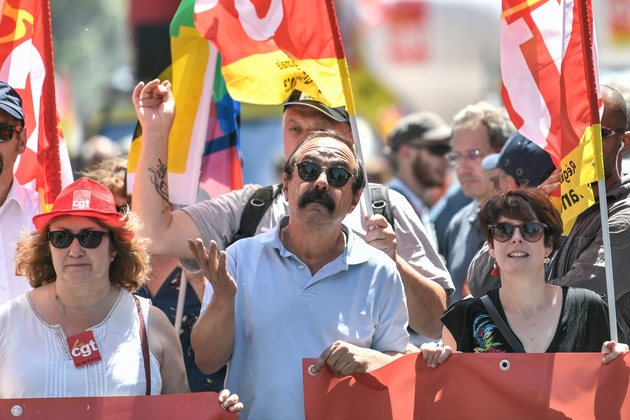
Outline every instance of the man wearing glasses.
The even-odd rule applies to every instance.
[[[445,156],[451,151],[450,140],[452,133],[451,127],[443,121],[439,115],[431,112],[418,112],[406,116],[399,121],[387,138],[393,165],[397,176],[387,184],[389,188],[399,192],[407,199],[422,222],[433,245],[437,250],[438,242],[435,230],[429,218],[429,209],[426,204],[430,188],[443,186],[448,166],[448,162]]]
[[[5,82],[0,82],[0,251],[0,271],[2,275],[0,281],[0,305],[32,289],[24,276],[17,275],[13,260],[16,251],[14,245],[23,229],[28,230],[35,230],[32,221],[33,216],[40,213],[39,197],[38,193],[21,186],[13,174],[14,165],[19,155],[26,150],[27,135],[21,98],[17,92]]]
[[[228,363],[226,386],[247,402],[240,418],[278,418],[303,419],[302,358],[319,358],[309,369],[309,374],[317,374],[325,364],[338,376],[367,372],[382,366],[408,350],[409,338],[406,330],[408,318],[402,282],[395,263],[385,254],[368,245],[342,222],[358,204],[366,182],[361,161],[356,156],[350,140],[333,131],[313,131],[291,155],[284,167],[282,193],[289,204],[289,215],[282,218],[274,228],[256,237],[242,239],[217,256],[217,244],[211,240],[209,253],[200,238],[188,243],[211,286],[206,288],[201,315],[192,333],[192,341],[197,363],[202,370],[211,372]]]
[[[180,258],[184,267],[192,272],[200,270],[186,242],[188,238],[203,238],[206,245],[212,240],[217,242],[219,251],[225,249],[238,231],[243,210],[253,195],[261,186],[248,184],[242,189],[171,212],[168,200],[168,186],[166,172],[168,137],[173,121],[175,104],[170,89],[170,83],[155,80],[147,84],[141,83],[134,89],[133,100],[143,131],[143,141],[133,191],[135,210],[145,222],[143,234],[152,240],[151,252]],[[431,338],[440,338],[442,327],[440,317],[446,308],[447,296],[453,289],[450,277],[440,258],[428,239],[420,221],[407,201],[398,193],[390,190],[390,201],[395,225],[391,227],[383,216],[374,215],[366,222],[364,206],[360,204],[345,220],[346,224],[369,244],[383,251],[395,261],[402,278],[407,297],[411,328]],[[294,91],[286,102],[283,117],[283,135],[285,155],[288,159],[312,129],[330,129],[349,137],[351,133],[348,114],[344,108],[331,108],[298,91]],[[260,234],[272,229],[288,212],[289,206],[283,195],[279,193],[264,214],[255,233]]]
[[[447,266],[457,291],[451,296],[451,302],[455,302],[469,295],[466,284],[467,271],[472,258],[482,247],[485,241],[476,221],[479,205],[493,194],[494,186],[488,173],[482,167],[483,158],[493,153],[499,152],[509,137],[515,130],[506,111],[483,102],[468,106],[455,115],[453,125],[452,152],[446,156],[455,166],[457,176],[465,195],[472,198],[472,202],[463,208],[453,217],[446,230],[443,254],[447,261]]]
[[[598,202],[579,215],[570,233],[552,259],[547,282],[561,286],[583,287],[601,294],[607,294],[605,268],[612,263],[614,283],[617,319],[626,337],[619,336],[619,342],[625,342],[630,336],[630,278],[628,274],[628,255],[630,255],[630,175],[621,176],[618,167],[618,157],[630,150],[630,131],[627,131],[628,125],[627,105],[622,95],[616,90],[608,86],[602,85],[600,90],[605,108],[601,119],[602,135],[602,143],[612,257],[612,262],[604,261],[602,230],[600,207]],[[598,196],[598,184],[593,184],[593,192]]]

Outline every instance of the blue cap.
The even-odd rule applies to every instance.
[[[14,117],[22,121],[24,120],[24,115],[22,107],[22,100],[20,96],[11,86],[4,82],[0,81],[0,108],[8,113]]]
[[[510,137],[505,144],[501,152],[489,155],[482,160],[482,167],[487,170],[499,168],[514,178],[521,185],[527,185],[532,187],[536,187],[543,183],[553,171],[555,167],[550,155],[538,145],[525,137],[518,132],[514,132]]]

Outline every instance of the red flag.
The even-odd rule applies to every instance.
[[[518,354],[514,353],[474,354],[455,353],[442,365],[435,369],[428,368],[419,352],[402,357],[370,373],[336,378],[326,366],[315,377],[306,373],[308,366],[314,363],[315,359],[303,359],[303,370],[306,420],[376,419],[381,420],[438,419],[473,419],[490,418],[515,420],[546,419],[630,419],[630,356],[620,358],[607,365],[602,364],[602,354],[592,353]]]
[[[0,23],[0,79],[12,86],[22,97],[25,122],[28,134],[27,149],[20,157],[15,174],[20,184],[28,184],[39,191],[42,202],[42,211],[48,211],[62,188],[72,182],[72,175],[69,158],[63,140],[56,108],[52,37],[50,15],[50,6],[48,0],[7,0],[0,4],[2,12]]]
[[[350,114],[354,116],[354,110],[346,91],[346,86],[342,86],[342,82],[349,79],[332,0],[311,1],[295,0],[249,0],[245,2],[237,2],[226,0],[197,0],[195,6],[195,25],[203,36],[215,44],[223,56],[223,72],[228,90],[235,100],[259,104],[281,104],[295,88],[322,102],[335,107],[346,105]]]
[[[561,208],[567,236],[576,217],[595,202],[589,184],[604,178],[601,148],[600,99],[597,75],[597,61],[591,0],[545,0],[526,2],[519,0],[502,0],[501,39],[501,61],[503,84],[503,99],[512,121],[520,132],[550,153],[556,165],[563,168],[561,199]]]
[[[177,394],[154,396],[116,397],[46,398],[18,399],[0,399],[0,411],[2,418],[75,419],[79,418],[83,420],[152,420],[157,419],[218,420],[234,420],[238,418],[237,414],[231,413],[221,408],[217,398],[217,394],[213,392],[201,392],[199,393]]]

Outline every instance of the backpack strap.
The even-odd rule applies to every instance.
[[[522,345],[505,322],[502,316],[498,312],[494,304],[488,295],[484,295],[481,300],[485,307],[495,324],[514,351],[518,353],[526,353]]]
[[[389,188],[385,185],[374,183],[369,183],[370,195],[371,197],[373,213],[383,215],[391,226],[394,227],[394,219],[388,192]]]
[[[282,183],[272,185],[260,188],[253,194],[243,210],[239,231],[235,235],[230,243],[230,245],[241,239],[254,236],[258,226],[264,214],[282,190]]]

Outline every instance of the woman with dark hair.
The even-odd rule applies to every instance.
[[[537,189],[522,189],[492,196],[483,205],[478,215],[478,223],[500,272],[501,286],[479,299],[467,299],[453,304],[443,315],[443,344],[427,343],[420,348],[429,367],[436,367],[447,359],[452,351],[483,353],[488,352],[604,352],[603,362],[608,363],[628,351],[628,345],[609,341],[609,327],[607,306],[599,295],[586,289],[560,287],[545,283],[545,268],[549,262],[549,256],[559,246],[562,224],[560,215],[544,191]]]
[[[118,213],[112,193],[102,185],[88,178],[82,178],[63,190],[57,198],[51,211],[33,217],[36,231],[23,234],[17,244],[16,269],[28,278],[34,290],[0,306],[0,398],[19,398],[150,395],[189,392],[181,349],[177,335],[163,312],[151,306],[149,300],[131,295],[144,283],[149,267],[149,255],[146,249],[146,240],[136,235],[140,222],[132,212]],[[238,411],[237,397],[226,392],[219,398],[225,407],[232,407],[231,411]]]

